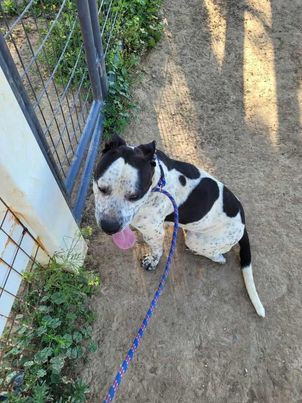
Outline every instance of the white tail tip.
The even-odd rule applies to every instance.
[[[243,276],[246,288],[251,301],[258,315],[262,317],[265,317],[265,310],[261,302],[256,289],[253,277],[252,265],[250,265],[242,269]]]

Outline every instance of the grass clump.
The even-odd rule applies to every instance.
[[[96,345],[91,339],[92,332],[93,314],[87,305],[89,297],[95,292],[99,284],[99,278],[93,273],[78,267],[74,272],[70,272],[71,265],[65,270],[65,263],[61,263],[56,259],[52,259],[47,267],[36,267],[30,272],[24,273],[24,280],[25,288],[19,301],[14,308],[17,314],[18,322],[8,340],[5,334],[2,339],[2,358],[0,368],[0,390],[6,391],[6,397],[9,402],[27,403],[36,402],[85,402],[89,387],[79,379],[74,379],[74,373],[80,359],[84,358],[88,352],[96,351]]]

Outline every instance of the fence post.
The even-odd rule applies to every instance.
[[[88,0],[89,2],[90,14],[92,26],[94,37],[94,41],[97,53],[97,64],[99,68],[101,77],[101,82],[103,94],[104,99],[107,95],[108,91],[108,82],[105,64],[104,51],[103,52],[102,40],[99,21],[97,5],[96,0]]]
[[[94,98],[96,100],[102,100],[103,96],[101,83],[100,76],[97,65],[97,54],[95,44],[94,32],[93,31],[89,5],[87,0],[77,0],[78,14],[83,38],[85,51],[88,70],[92,86]]]

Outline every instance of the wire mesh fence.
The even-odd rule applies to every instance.
[[[126,6],[124,0],[0,0],[0,66],[39,145],[60,187],[70,206],[76,220],[80,220],[95,158],[97,154],[103,122],[100,116],[108,89],[106,66],[110,77],[119,72],[120,82],[126,85],[122,74],[123,66],[120,62],[126,60],[125,54],[130,48],[134,54],[126,61],[131,67],[134,63],[134,58],[138,60],[137,49],[141,46],[145,49],[153,46],[154,38],[149,38],[146,29],[150,29],[154,35],[159,34],[152,25],[153,19],[152,1],[150,1],[150,16],[145,25],[138,24],[137,8],[129,2]],[[13,334],[22,322],[20,304],[24,304],[28,310],[34,310],[35,306],[25,303],[26,290],[22,280],[27,271],[32,271],[31,275],[40,276],[38,268],[34,271],[35,265],[49,260],[38,241],[38,236],[19,219],[0,197],[0,337],[0,369],[2,354],[13,346]],[[109,100],[118,92],[127,100],[128,96],[123,85],[117,92],[116,87],[111,88]],[[130,12],[133,19],[131,27],[125,21]],[[138,1],[135,6],[143,8],[146,3]],[[144,42],[136,32],[141,32],[144,37]],[[125,39],[128,34],[132,37],[132,42]],[[45,273],[45,266],[40,266],[41,272]],[[112,114],[116,114],[116,109],[112,108]]]
[[[87,87],[88,71],[84,69],[80,80],[76,74],[78,63],[85,58],[79,37],[73,33],[80,28],[70,2],[64,0],[59,8],[46,7],[42,2],[40,6],[44,12],[40,12],[35,1],[30,1],[23,9],[16,3],[13,9],[5,9],[5,3],[1,5],[2,23],[2,30],[5,30],[4,37],[12,55],[25,88],[32,102],[33,108],[38,117],[51,152],[54,157],[63,179],[65,177],[76,147],[80,133],[88,112],[89,91]],[[68,56],[68,46],[75,48],[80,47],[73,68],[69,65]],[[14,10],[19,14],[15,16],[8,14]],[[62,50],[59,42],[65,42]],[[83,84],[86,80],[86,89]]]
[[[22,277],[27,270],[31,271],[36,263],[48,261],[47,255],[38,243],[36,235],[24,225],[0,197],[0,337],[3,333],[1,340],[0,357],[3,350],[3,343],[9,343],[9,339],[14,327],[18,322],[18,318],[15,313],[13,307],[16,302],[20,302],[20,289]]]
[[[115,26],[116,26],[117,19],[119,12],[114,7],[114,1],[112,0],[106,3],[106,2],[101,0],[99,3],[98,14],[102,25],[101,34],[103,40],[104,46],[104,53],[105,59],[111,42]]]
[[[100,124],[88,122],[94,110],[99,111],[95,104],[95,95],[87,61],[87,46],[94,46],[99,49],[97,59],[92,61],[104,72],[105,56],[109,54],[117,44],[117,37],[114,33],[119,13],[118,0],[93,0],[85,3],[95,6],[89,10],[95,13],[94,17],[98,24],[101,43],[87,43],[83,37],[79,15],[79,1],[67,0],[0,0],[0,35],[18,72],[18,79],[30,102],[32,110],[38,120],[47,148],[46,152],[50,154],[66,193],[70,196],[76,179],[87,156],[87,160],[82,170],[87,178],[93,164],[88,148],[90,139],[95,148],[98,144],[97,138],[93,136],[93,127],[100,131]],[[4,334],[0,343],[9,343],[10,335],[18,323],[15,306],[22,297],[22,277],[27,270],[31,270],[39,262],[46,259],[46,255],[37,241],[37,236],[23,224],[8,206],[0,198],[0,335]],[[84,191],[85,186],[80,182],[75,187],[79,189],[81,205],[78,211],[82,208],[85,197]],[[87,126],[91,129],[87,135]],[[80,151],[83,153],[79,160]]]
[[[48,145],[47,152],[51,154],[63,183],[65,181],[76,154],[79,142],[88,119],[93,97],[93,92],[85,57],[85,45],[82,37],[76,1],[70,0],[31,0],[27,1],[13,0],[0,1],[0,30],[5,40],[18,71],[23,85],[31,102],[34,112],[37,116]],[[115,6],[116,0],[99,0],[95,3],[103,42],[104,58],[111,46],[114,29],[118,15],[118,10]]]

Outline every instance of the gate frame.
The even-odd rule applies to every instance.
[[[59,187],[74,216],[77,223],[80,223],[90,182],[94,164],[101,139],[103,131],[103,113],[104,101],[108,93],[108,80],[105,65],[105,60],[99,23],[98,12],[96,0],[77,0],[76,4],[82,35],[88,72],[92,89],[93,99],[86,122],[67,174],[65,180],[62,179],[55,161],[53,157],[39,121],[24,87],[14,61],[6,44],[4,37],[0,33],[0,66],[4,72],[7,78],[30,127],[53,174]],[[84,163],[83,171],[78,182],[79,172]],[[78,186],[76,195],[74,189],[77,182]],[[71,203],[71,194],[74,198],[74,203]]]
[[[70,255],[71,251],[78,258],[79,262],[83,262],[87,249],[87,245],[81,234],[78,226],[59,186],[34,134],[32,129],[12,89],[11,84],[7,79],[4,72],[0,66],[0,84],[2,95],[0,99],[0,146],[0,161],[1,197],[8,206],[25,225],[30,227],[37,237],[41,246],[49,256],[64,252]]]
[[[90,109],[89,115],[67,176],[65,182],[66,189],[69,197],[74,187],[76,178],[78,174],[89,142],[89,147],[76,199],[75,204],[72,210],[75,218],[78,223],[80,222],[91,177],[92,172],[103,130],[103,114],[104,100],[108,93],[108,80],[105,65],[105,61],[100,28],[99,24],[96,0],[77,0],[77,8],[82,34],[88,71],[92,87],[94,99]]]

